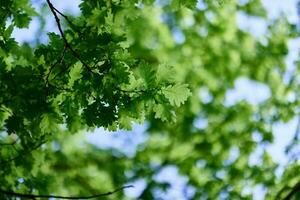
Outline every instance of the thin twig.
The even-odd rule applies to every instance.
[[[130,185],[126,186],[123,186],[114,190],[114,191],[99,194],[87,196],[80,196],[76,197],[74,196],[65,196],[47,195],[42,195],[26,194],[9,191],[4,190],[0,189],[0,193],[6,194],[7,195],[19,197],[31,199],[40,198],[49,198],[66,199],[91,199],[95,198],[100,197],[111,195],[127,188],[132,188],[133,186],[134,185]]]
[[[293,140],[292,138],[291,144],[287,146],[285,151],[288,155],[291,152],[299,140],[300,128],[300,116],[298,116],[298,120],[296,129],[294,135]],[[290,162],[295,159],[297,159],[297,153],[295,154],[294,155],[292,151],[292,155],[290,157],[288,162]]]
[[[298,116],[298,120],[297,127],[295,131],[294,138],[292,139],[297,140],[299,139],[300,127],[300,116]]]
[[[286,190],[291,188],[287,186],[286,186],[285,186],[280,190],[279,191],[276,195],[274,199],[280,199],[280,197],[285,190],[286,192]]]
[[[79,33],[81,35],[82,34],[79,30],[77,26],[69,19],[69,17],[64,14],[57,9],[58,8],[53,7],[54,10],[63,17],[64,17],[67,22],[71,25],[74,30],[75,28],[75,31]]]
[[[71,45],[66,38],[63,31],[61,26],[59,16],[58,18],[56,9],[50,1],[51,0],[46,0],[49,7],[51,11],[52,12],[56,22],[57,26],[62,38],[63,38],[65,44],[68,49],[72,52],[73,56],[79,60],[87,70],[91,73],[93,73],[92,69],[88,66],[88,64],[83,61],[77,52],[73,49]]]

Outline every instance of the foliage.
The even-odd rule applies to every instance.
[[[285,63],[285,58],[288,53],[288,41],[298,35],[294,25],[289,23],[285,18],[269,20],[259,0],[250,0],[243,3],[235,0],[217,1],[173,0],[165,1],[141,0],[109,0],[83,0],[80,5],[81,14],[77,16],[68,16],[58,10],[49,0],[45,1],[58,29],[58,33],[48,33],[49,42],[35,44],[18,44],[12,36],[14,28],[26,28],[33,16],[45,17],[33,9],[28,0],[4,0],[0,7],[0,126],[0,199],[16,198],[2,191],[10,191],[28,194],[57,194],[67,196],[103,193],[142,179],[147,184],[137,199],[159,199],[161,194],[170,187],[169,183],[158,181],[155,177],[164,169],[171,166],[176,167],[180,175],[188,179],[184,186],[194,191],[186,194],[185,199],[252,199],[253,189],[259,185],[265,188],[269,199],[283,198],[291,193],[295,197],[294,186],[299,187],[299,165],[295,162],[285,169],[282,178],[274,176],[277,165],[266,151],[260,156],[260,162],[253,164],[249,159],[258,146],[270,144],[274,140],[272,125],[282,121],[286,122],[299,115],[299,84],[297,67],[291,74]],[[86,142],[81,132],[101,127],[111,131],[122,129],[131,130],[133,123],[146,123],[147,140],[139,146],[132,157],[119,149],[98,147]],[[255,105],[243,99],[227,106],[225,97],[240,77],[264,84],[270,89],[270,97]],[[258,38],[237,26],[236,19],[239,12],[268,22],[267,34],[262,38]],[[106,198],[127,199],[126,192],[122,191]],[[197,127],[198,120],[207,122],[205,127]],[[254,134],[258,135],[262,140],[255,140]],[[238,155],[233,159],[234,152]]]

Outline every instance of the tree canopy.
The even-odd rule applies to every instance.
[[[125,192],[141,180],[145,185],[136,199],[167,199],[164,193],[169,191],[172,184],[156,177],[166,169],[173,167],[184,180],[182,188],[178,188],[184,199],[252,199],[255,188],[260,187],[264,189],[266,199],[299,199],[300,178],[297,146],[299,142],[298,127],[293,141],[286,151],[291,160],[279,177],[274,172],[279,166],[265,149],[254,164],[250,159],[259,147],[272,144],[274,137],[274,124],[298,118],[300,110],[300,85],[298,61],[290,68],[284,60],[289,52],[288,41],[299,36],[296,25],[289,22],[284,15],[275,19],[270,19],[260,0],[198,0],[81,0],[79,16],[62,13],[51,0],[45,0],[41,10],[34,9],[29,0],[5,0],[0,2],[0,195],[0,199],[82,198],[132,199]],[[135,148],[134,153],[130,155],[118,148],[103,148],[86,141],[85,132],[102,128],[108,131],[132,130],[133,124],[143,124],[145,140]],[[41,20],[40,31],[45,31],[45,18],[50,14],[56,25],[56,31],[48,32],[48,42],[41,43],[37,34],[34,43],[17,43],[11,33],[17,28],[28,28],[31,19],[36,16]],[[245,80],[267,90],[266,98],[256,103],[241,99],[229,103],[228,96],[238,80]],[[237,25],[238,14],[261,20],[266,23],[266,33],[259,37]],[[118,135],[130,132],[119,131]],[[133,140],[137,137],[132,133]]]

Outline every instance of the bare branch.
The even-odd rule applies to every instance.
[[[298,116],[298,120],[297,125],[294,136],[293,140],[298,140],[299,139],[300,129],[300,116]]]
[[[290,162],[294,160],[296,160],[299,155],[299,152],[294,153],[295,148],[298,144],[299,140],[300,128],[300,116],[298,116],[298,120],[296,128],[293,139],[292,138],[291,144],[290,144],[286,147],[285,152],[286,154],[290,154],[289,159],[288,163],[289,162]]]
[[[65,44],[68,49],[72,52],[73,56],[79,60],[87,70],[91,73],[93,73],[92,69],[88,66],[88,64],[83,61],[77,52],[73,49],[71,45],[66,38],[63,31],[61,26],[59,17],[57,15],[57,10],[50,1],[51,0],[46,0],[49,7],[51,11],[52,12],[56,22],[57,26],[62,38],[63,38]]]
[[[41,195],[27,194],[19,193],[11,191],[8,191],[0,189],[0,193],[12,196],[20,197],[25,198],[31,199],[42,198],[49,198],[66,199],[91,199],[106,196],[108,196],[123,190],[127,188],[131,188],[134,186],[130,185],[127,185],[129,186],[123,186],[119,188],[118,188],[113,191],[108,192],[99,194],[87,196],[76,196],[78,197],[72,196],[65,196],[47,195]]]
[[[57,9],[58,8],[53,7],[54,10],[60,15],[65,18],[65,19],[70,25],[73,29],[81,35],[82,34],[78,28],[69,18],[69,17],[64,14]]]
[[[282,200],[291,200],[294,195],[298,193],[299,195],[300,193],[300,182],[298,182],[291,190]]]

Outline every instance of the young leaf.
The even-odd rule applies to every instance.
[[[77,62],[71,69],[69,73],[70,78],[69,81],[68,85],[69,87],[73,87],[73,86],[75,82],[75,81],[79,80],[82,76],[81,71],[82,73],[82,64],[81,62]]]
[[[155,116],[153,116],[157,119],[161,119],[163,121],[168,121],[173,122],[177,119],[174,118],[176,117],[175,112],[170,109],[170,108],[165,106],[161,104],[155,104],[153,107],[153,111],[155,112]]]
[[[163,95],[168,99],[171,105],[175,106],[179,106],[184,103],[191,94],[190,90],[188,89],[187,84],[177,84],[173,86],[169,86],[163,89],[162,90]]]
[[[58,127],[57,125],[59,121],[58,120],[58,116],[54,114],[43,114],[42,117],[39,127],[40,127],[42,133],[53,133],[51,134],[57,133],[58,129]]]
[[[175,82],[175,78],[176,74],[174,67],[168,65],[164,65],[162,64],[160,65],[159,65],[157,70],[156,77],[158,84],[165,83],[173,83]]]

